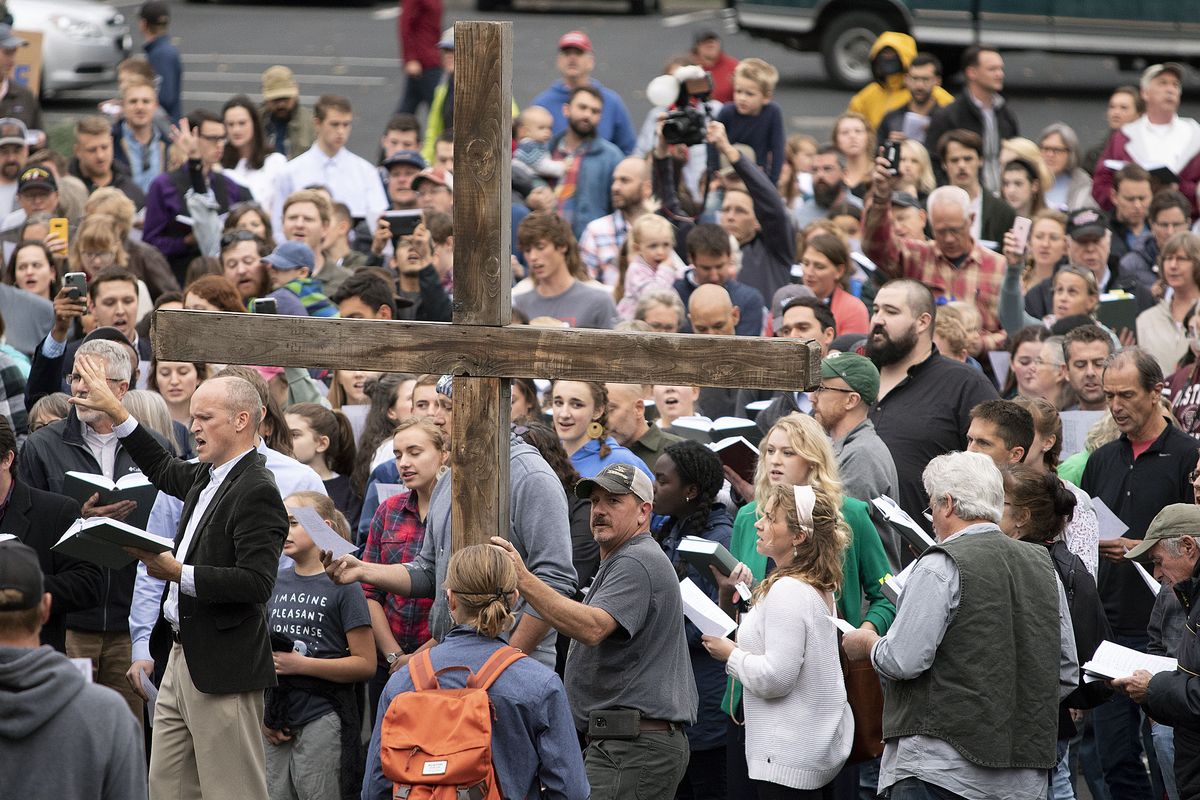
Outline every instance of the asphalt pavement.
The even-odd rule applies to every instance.
[[[367,158],[375,157],[378,138],[402,91],[396,26],[398,2],[356,7],[347,3],[282,0],[266,3],[193,3],[171,0],[171,32],[184,57],[184,109],[204,106],[216,111],[227,98],[242,91],[257,99],[261,71],[274,64],[285,64],[295,71],[305,103],[326,92],[349,97],[357,114],[350,147]],[[663,0],[663,14],[637,18],[624,13],[627,4],[610,0],[517,0],[517,11],[479,15],[470,1],[447,0],[444,25],[460,19],[497,19],[514,21],[514,98],[520,106],[554,80],[555,41],[566,30],[582,29],[592,37],[597,52],[596,78],[622,95],[637,125],[649,109],[644,88],[672,55],[688,51],[694,33],[707,27],[727,31],[720,4],[712,0]],[[1008,82],[1005,92],[1020,121],[1022,132],[1033,137],[1044,125],[1061,120],[1075,127],[1086,147],[1103,139],[1103,116],[1109,90],[1122,83],[1136,83],[1137,73],[1119,72],[1113,59],[1014,53],[1007,56]],[[738,57],[758,56],[774,64],[782,75],[776,98],[783,109],[789,132],[804,132],[826,141],[834,118],[844,109],[851,95],[826,81],[818,54],[797,52],[730,31],[724,33],[726,50]],[[45,104],[52,125],[90,111],[115,92],[113,86],[75,91]],[[112,3],[134,18],[139,2],[120,1]],[[1200,115],[1200,102],[1185,103],[1183,114]],[[135,32],[135,50],[141,49]]]

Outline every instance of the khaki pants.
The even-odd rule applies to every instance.
[[[182,646],[173,644],[156,703],[149,774],[149,800],[267,800],[265,758],[261,728],[264,700],[262,690],[230,694],[204,694],[193,685]]]
[[[93,667],[93,681],[116,691],[125,699],[136,719],[142,723],[144,702],[133,690],[126,678],[126,673],[132,664],[130,636],[128,632],[97,632],[74,630],[66,630],[66,649],[68,657],[91,659]]]

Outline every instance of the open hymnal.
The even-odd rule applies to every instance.
[[[76,471],[68,471],[64,474],[63,493],[73,498],[82,506],[94,495],[99,495],[96,505],[105,506],[130,499],[136,503],[136,507],[123,521],[137,528],[143,528],[148,524],[149,516],[157,495],[157,490],[143,473],[135,472],[123,475],[114,482],[103,475]]]
[[[152,534],[123,522],[102,517],[79,519],[72,524],[51,550],[113,569],[121,569],[136,561],[123,548],[130,547],[157,553],[172,551],[174,547],[174,540]]]
[[[705,577],[710,577],[709,567],[713,566],[725,576],[729,576],[737,566],[739,562],[722,543],[694,536],[683,536],[676,548],[677,553]]]
[[[761,432],[754,422],[744,418],[727,416],[713,420],[700,416],[685,416],[675,419],[671,426],[671,431],[677,435],[707,444],[727,438],[743,436],[753,439],[761,438]]]
[[[1175,658],[1144,653],[1118,644],[1111,641],[1102,641],[1091,659],[1082,666],[1082,671],[1093,678],[1110,680],[1129,676],[1138,670],[1145,670],[1153,674],[1177,670],[1177,662]]]
[[[685,617],[697,627],[702,634],[721,637],[725,637],[737,628],[737,623],[731,618],[697,586],[687,577],[680,582],[680,589]]]
[[[936,544],[935,540],[909,515],[890,497],[883,495],[870,501],[896,529],[904,540],[918,555]]]
[[[718,456],[724,466],[729,467],[744,480],[753,484],[756,467],[759,456],[759,449],[743,436],[739,435],[726,438],[708,445]]]

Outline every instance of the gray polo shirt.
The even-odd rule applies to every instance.
[[[53,304],[49,301],[11,285],[0,283],[0,314],[4,319],[6,342],[20,352],[31,357],[38,344],[42,342],[53,326],[54,320]]]
[[[581,731],[587,728],[589,712],[602,709],[623,708],[639,710],[644,718],[694,724],[699,703],[685,636],[679,579],[668,557],[648,533],[636,535],[602,560],[583,603],[607,611],[617,623],[617,630],[594,648],[572,640],[565,668],[565,683],[575,724]]]

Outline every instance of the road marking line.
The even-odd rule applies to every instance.
[[[382,86],[392,82],[393,78],[378,76],[337,75],[303,74],[295,74],[295,80],[302,84],[359,85]],[[246,82],[251,83],[261,82],[261,73],[255,72],[194,72],[188,71],[186,75],[189,81],[231,82],[236,83]]]
[[[379,9],[372,11],[370,15],[374,20],[382,20],[395,19],[400,16],[400,9],[398,5],[396,6]]]
[[[790,118],[792,126],[807,129],[815,129],[819,128],[826,129],[830,128],[838,117],[832,116],[794,116]]]
[[[316,56],[291,55],[255,55],[208,53],[186,53],[181,56],[185,64],[206,64],[219,63],[242,64],[260,64],[268,66],[276,64],[289,64],[315,66],[338,66],[396,68],[399,63],[398,58]]]

